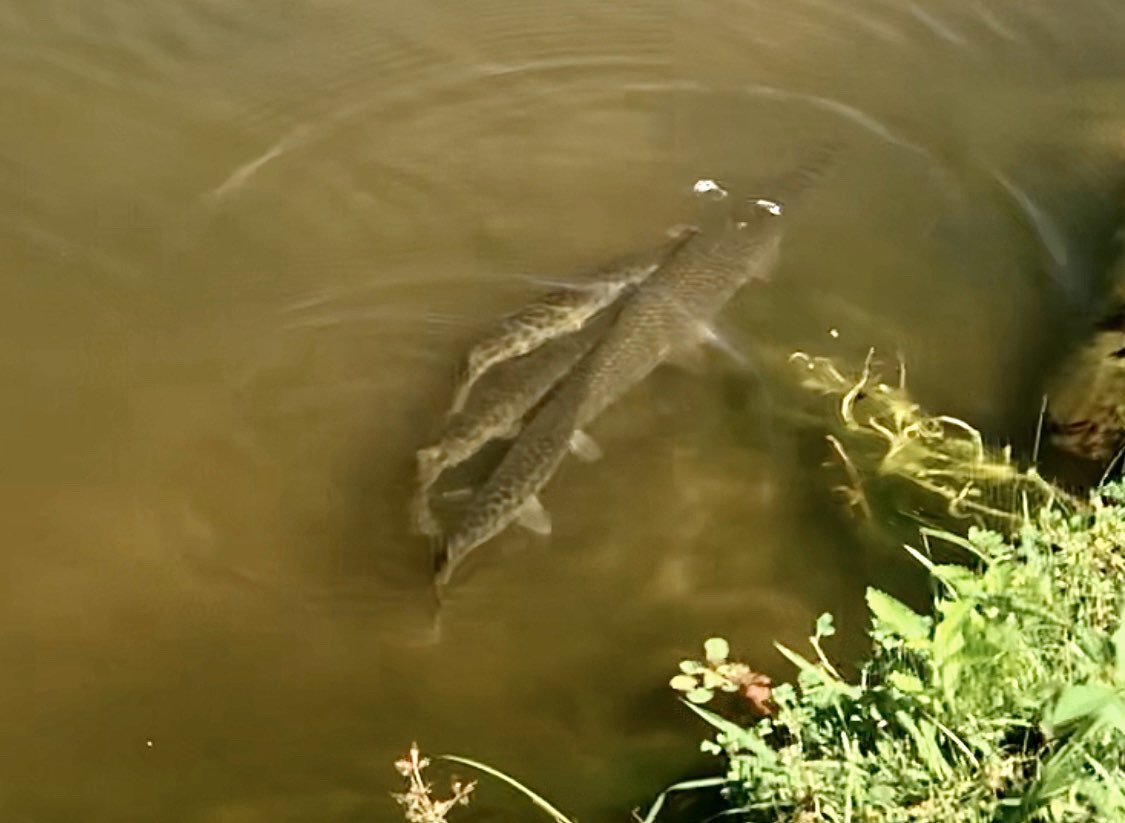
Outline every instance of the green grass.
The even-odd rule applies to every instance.
[[[915,554],[939,583],[932,616],[921,615],[877,589],[868,589],[873,649],[856,678],[846,681],[821,652],[821,641],[832,633],[832,620],[822,617],[813,636],[814,659],[778,647],[796,667],[796,682],[773,688],[774,715],[745,724],[684,701],[718,732],[704,747],[726,759],[723,793],[737,819],[752,821],[1125,821],[1125,625],[1122,621],[1125,526],[1125,489],[1105,487],[1092,515],[1068,517],[1046,509],[1012,541],[974,527],[967,536],[930,534],[957,544],[973,558],[969,566],[932,564],[922,551]]]
[[[1107,484],[1085,501],[1062,492],[1030,469],[1020,469],[1006,450],[989,448],[970,425],[951,417],[928,417],[907,397],[903,379],[890,386],[875,378],[870,357],[857,379],[845,378],[830,361],[795,355],[806,387],[837,397],[838,425],[829,438],[846,471],[845,499],[859,511],[878,520],[880,507],[868,503],[891,489],[937,504],[944,528],[922,527],[919,547],[904,547],[932,575],[934,595],[931,614],[919,614],[877,588],[868,589],[871,651],[853,679],[841,676],[821,643],[835,632],[831,616],[822,615],[811,638],[812,657],[777,646],[795,668],[795,680],[772,689],[773,713],[757,720],[727,697],[723,713],[699,705],[732,684],[715,688],[724,673],[750,667],[707,653],[705,662],[685,660],[672,684],[686,693],[685,704],[717,732],[703,746],[726,761],[722,787],[731,819],[750,821],[915,821],[919,823],[1039,821],[1125,821],[1125,486]],[[939,543],[942,557],[960,554],[960,564],[934,562]],[[712,638],[710,648],[729,649]]]

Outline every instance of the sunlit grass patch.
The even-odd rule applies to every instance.
[[[725,797],[744,819],[770,821],[888,821],[1125,820],[1125,629],[1122,621],[1121,546],[1125,544],[1125,507],[1108,502],[1081,524],[1047,511],[1010,543],[991,532],[973,529],[967,538],[937,534],[968,549],[975,561],[972,567],[932,564],[918,552],[940,585],[932,616],[922,615],[874,588],[868,591],[873,651],[853,682],[842,677],[823,653],[821,641],[831,633],[831,622],[822,618],[813,637],[815,659],[778,647],[797,668],[796,683],[773,686],[771,715],[747,723],[686,702],[718,731],[704,748],[727,758]],[[1106,492],[1121,499],[1120,488]]]
[[[878,381],[869,358],[858,378],[845,377],[830,360],[794,355],[808,387],[839,397],[840,436],[832,443],[849,473],[848,502],[865,507],[870,482],[901,483],[942,502],[949,524],[966,523],[965,533],[923,527],[920,548],[905,547],[936,582],[932,614],[922,615],[877,589],[868,589],[872,651],[854,679],[842,677],[821,643],[835,632],[830,616],[821,616],[810,639],[814,657],[777,646],[796,669],[795,683],[772,686],[769,713],[740,711],[728,701],[720,710],[699,706],[724,688],[715,661],[682,663],[680,675],[709,673],[717,689],[694,683],[684,703],[717,730],[703,748],[726,758],[722,790],[732,818],[751,821],[1043,821],[1125,821],[1125,487],[1110,484],[1084,501],[1061,492],[1031,469],[1019,469],[1006,449],[990,448],[964,420],[926,415],[908,396],[902,378],[895,386]],[[963,564],[937,564],[930,549],[937,540],[962,554]],[[723,671],[736,671],[724,652]]]

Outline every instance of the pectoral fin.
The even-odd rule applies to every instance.
[[[750,368],[749,360],[745,353],[729,339],[718,332],[712,327],[701,322],[698,327],[699,341],[725,354],[738,365],[746,370]]]
[[[577,457],[582,460],[588,462],[592,462],[600,459],[603,455],[602,449],[590,436],[580,430],[575,430],[570,437],[569,446],[570,451]]]
[[[466,368],[465,374],[459,385],[455,387],[453,399],[450,408],[447,413],[447,420],[450,420],[461,412],[466,402],[475,381],[475,376],[471,376]]]
[[[537,496],[532,496],[526,502],[517,516],[517,522],[523,527],[536,534],[543,536],[549,535],[552,530],[551,519],[548,513]]]

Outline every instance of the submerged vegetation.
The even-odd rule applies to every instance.
[[[872,516],[870,487],[881,487],[898,504],[904,494],[918,494],[938,505],[934,516],[945,522],[963,521],[1004,531],[1017,527],[1033,512],[1059,504],[1077,508],[1085,504],[1042,478],[1034,467],[1022,469],[1013,460],[1009,449],[988,448],[979,432],[962,419],[946,415],[928,416],[906,391],[905,365],[899,364],[898,379],[891,384],[881,380],[875,370],[874,353],[870,351],[859,376],[845,376],[830,359],[797,352],[790,357],[805,388],[837,398],[838,433],[828,435],[828,441],[843,464],[849,482],[840,488],[848,502],[867,516]]]
[[[830,614],[821,615],[810,638],[811,656],[777,645],[796,670],[795,682],[776,684],[731,656],[727,640],[709,638],[702,659],[683,661],[671,682],[687,706],[715,729],[702,748],[725,759],[725,775],[673,785],[650,809],[643,823],[659,821],[667,793],[718,787],[728,807],[720,819],[797,823],[867,821],[1006,823],[1017,821],[1125,821],[1125,484],[1108,483],[1081,499],[1057,489],[1032,469],[1019,468],[1006,450],[990,448],[970,425],[953,417],[928,417],[907,395],[902,374],[895,385],[879,382],[870,356],[857,378],[846,378],[829,359],[793,355],[807,387],[838,398],[839,427],[828,439],[849,480],[842,490],[853,507],[878,521],[882,486],[939,503],[940,521],[920,526],[918,544],[904,549],[929,572],[934,586],[932,614],[920,614],[877,588],[868,589],[871,653],[846,676],[824,646],[836,630]],[[524,793],[558,822],[567,819],[527,788],[481,764],[458,760],[500,777]],[[943,557],[956,551],[960,563],[938,562],[938,546]]]

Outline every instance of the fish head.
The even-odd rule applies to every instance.
[[[784,223],[782,216],[785,208],[779,201],[763,197],[752,197],[740,202],[728,217],[727,235],[733,237],[730,250],[750,268],[753,278],[767,278],[778,252]]]

